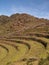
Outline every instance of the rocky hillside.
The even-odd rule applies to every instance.
[[[30,15],[28,14],[24,14],[26,13],[21,14],[17,13],[18,14],[14,14],[9,17],[4,15],[1,15],[0,18],[0,37],[1,37],[5,36],[3,37],[8,36],[6,37],[17,35],[17,36],[20,35],[31,35],[36,33],[37,35],[37,33],[44,34],[49,34],[49,20],[41,18],[41,19],[38,18]]]

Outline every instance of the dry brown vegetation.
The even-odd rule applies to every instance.
[[[9,17],[7,16],[3,16],[5,15],[0,16],[0,65],[49,65],[49,20],[41,18],[41,19],[30,15],[28,14],[24,14],[26,13],[22,14],[16,13],[18,14],[14,14]]]
[[[45,33],[46,34],[47,33],[48,35],[49,31],[49,20],[45,19],[41,18],[43,19],[39,19],[33,16],[26,14],[20,14],[16,13],[18,14],[14,14],[9,17],[7,16],[3,16],[5,15],[0,16],[0,36],[8,36],[12,35],[10,36],[15,35],[26,35],[36,33]]]

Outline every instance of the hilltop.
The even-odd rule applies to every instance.
[[[0,18],[0,37],[4,36],[8,36],[6,37],[11,36],[17,35],[15,36],[22,35],[31,35],[35,33],[39,33],[42,34],[40,33],[45,34],[49,34],[49,20],[43,18],[39,18],[32,16],[28,14],[22,13],[24,14],[22,14],[16,13],[18,14],[14,14],[10,16],[1,15]]]

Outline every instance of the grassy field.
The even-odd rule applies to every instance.
[[[14,36],[10,38],[2,38],[2,39],[0,39],[0,65],[48,65],[48,61],[49,61],[49,59],[47,59],[49,57],[49,38],[48,39],[46,35],[44,36],[44,35],[40,35],[40,36],[39,35],[37,36],[37,35],[34,35],[34,36]],[[46,62],[44,63],[44,60],[46,60]],[[41,60],[41,59],[43,59]],[[43,60],[43,61],[42,61]],[[40,62],[40,63],[39,63]],[[47,64],[46,63],[47,63]]]

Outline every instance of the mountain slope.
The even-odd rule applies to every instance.
[[[16,13],[18,14],[14,14],[9,17],[7,16],[3,16],[5,15],[0,16],[0,36],[4,36],[17,35],[27,35],[37,33],[49,33],[49,20],[45,19],[41,18],[43,19],[40,19],[36,17],[32,16],[28,14],[24,14],[26,13],[22,14]]]

